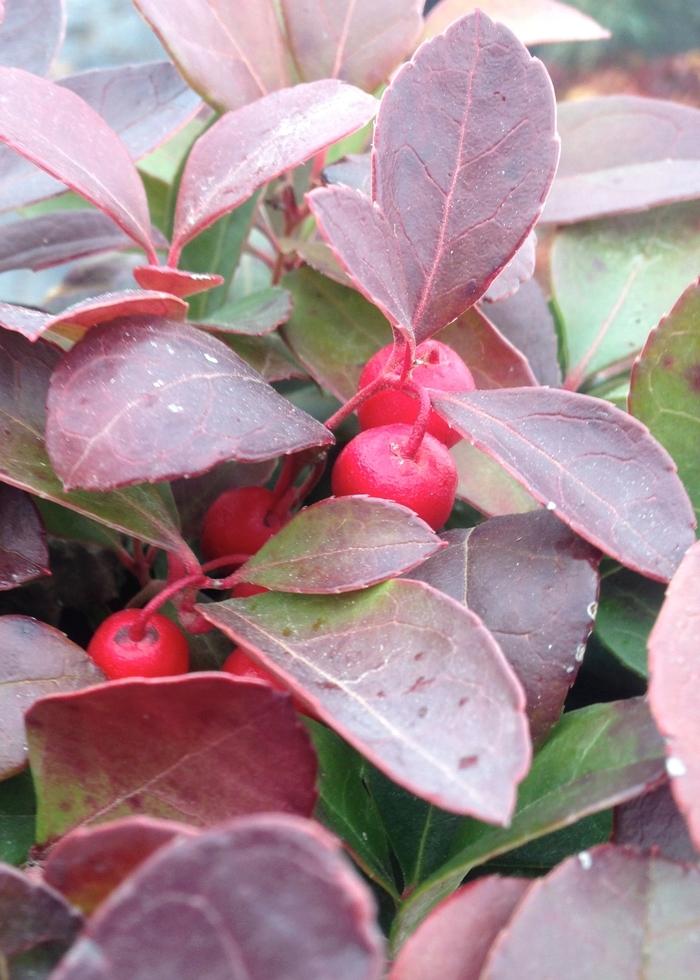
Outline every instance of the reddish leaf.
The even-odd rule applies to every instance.
[[[49,557],[43,525],[35,505],[29,495],[5,484],[0,484],[0,591],[14,588],[43,575],[51,574],[48,568]]]
[[[541,288],[534,278],[521,285],[515,294],[504,300],[492,303],[485,310],[487,317],[509,341],[525,355],[536,377],[541,384],[556,387],[561,384],[561,371],[558,360],[558,344],[555,323]]]
[[[434,400],[439,411],[459,432],[492,457],[572,529],[607,554],[650,578],[667,581],[673,574],[683,554],[694,537],[695,517],[670,455],[651,437],[645,426],[605,401],[571,392],[542,388],[522,388],[440,396]]]
[[[494,280],[484,295],[484,300],[491,303],[505,299],[515,294],[522,284],[533,277],[535,270],[537,241],[535,233],[531,232],[509,262]]]
[[[621,95],[562,103],[559,107],[558,124],[562,142],[562,154],[559,169],[544,211],[543,220],[558,223],[570,223],[608,215],[642,210],[661,205],[700,197],[700,109],[667,101]]]
[[[162,480],[200,473],[229,458],[253,462],[332,442],[331,434],[324,427],[267,386],[253,370],[222,342],[191,326],[159,318],[130,317],[96,327],[63,358],[53,375],[48,397],[47,448],[65,488],[110,489],[131,483]]]
[[[466,312],[441,332],[438,339],[454,349],[469,367],[477,388],[482,389],[536,385],[537,381],[526,358],[488,319],[487,311],[474,307]]]
[[[372,0],[282,0],[282,8],[292,55],[302,77],[306,80],[329,78],[340,78],[369,91],[375,90],[410,51],[421,31],[423,0],[385,0],[381,5]]]
[[[570,686],[574,683],[593,624],[598,588],[597,553],[545,510],[532,513],[493,518],[471,530],[460,529],[446,532],[447,547],[410,574],[426,582],[474,610],[493,634],[525,691],[533,741],[540,741],[559,717]]]
[[[249,198],[259,187],[367,123],[375,115],[377,103],[374,98],[349,85],[333,80],[325,80],[283,89],[223,117],[198,139],[188,158],[178,193],[172,248],[168,263],[175,265],[185,244],[221,217]]]
[[[45,331],[50,315],[37,310],[0,302],[0,327],[20,334],[32,341],[38,339]]]
[[[431,976],[446,980],[480,980],[482,968],[492,944],[507,923],[532,883],[526,878],[501,878],[493,876],[475,881],[463,888],[438,906],[404,945],[390,972],[389,980],[424,980]]]
[[[7,978],[29,979],[47,977],[51,968],[73,941],[82,924],[82,916],[68,904],[59,893],[7,864],[0,864],[0,954]]]
[[[237,815],[274,809],[309,815],[315,803],[315,760],[308,736],[297,721],[289,697],[259,683],[237,680],[224,673],[200,673],[165,679],[114,681],[77,694],[48,697],[35,704],[26,716],[31,765],[38,796],[37,837],[42,842],[53,839],[74,828],[133,814],[180,820],[196,826],[208,826]]]
[[[286,53],[275,9],[269,0],[246,0],[245,4],[223,3],[219,0],[183,0],[177,3],[164,3],[160,0],[134,0],[135,6],[152,28],[190,85],[219,110],[233,110],[287,84]]]
[[[224,281],[223,277],[217,274],[211,274],[191,272],[155,265],[137,266],[133,271],[134,278],[141,287],[145,289],[163,290],[176,296],[183,298],[207,291],[221,285]]]
[[[4,15],[0,9],[0,65],[24,69],[38,75],[45,75],[62,43],[65,29],[65,16],[62,0],[33,0],[29,3],[25,0],[7,0],[7,8]]]
[[[324,185],[330,185],[341,184],[362,192],[368,196],[371,192],[371,154],[369,152],[360,154],[350,154],[338,161],[324,168],[321,175]]]
[[[647,858],[621,848],[606,845],[570,858],[531,886],[507,927],[497,938],[481,976],[485,980],[540,980],[544,977],[572,976],[572,963],[577,977],[635,980],[642,976],[663,978],[696,976],[700,970],[700,951],[698,947],[697,911],[700,900],[700,871],[657,858]]]
[[[76,690],[101,681],[103,676],[83,650],[56,629],[29,617],[14,615],[0,616],[0,747],[0,778],[4,778],[22,769],[25,764],[27,749],[23,714],[34,702],[51,692]]]
[[[349,867],[337,841],[315,823],[273,814],[236,820],[221,827],[165,846],[104,903],[54,975],[54,980],[84,980],[119,976],[131,980],[151,980],[155,977],[181,978],[198,976],[234,980],[377,980],[382,976],[382,938],[374,921],[375,911],[370,892]]]
[[[283,681],[314,712],[395,781],[441,807],[497,823],[506,823],[514,805],[516,784],[528,769],[529,751],[522,692],[491,635],[473,613],[423,583],[397,580],[361,592],[329,597],[270,594],[198,607],[204,616],[251,651],[253,657]]]
[[[698,650],[698,623],[700,619],[700,541],[689,549],[671,582],[662,608],[648,641],[650,681],[649,695],[652,712],[661,732],[666,736],[668,749],[667,767],[675,800],[685,817],[695,844],[700,848],[700,756],[697,751],[700,740],[700,716],[697,710],[697,685],[699,681]]]
[[[316,593],[341,593],[366,587],[398,575],[413,568],[441,548],[441,541],[428,526],[409,509],[390,501],[358,496],[326,499],[303,510],[269,540],[240,570],[241,579],[283,592]]]
[[[471,12],[477,6],[494,19],[507,25],[524,44],[530,45],[568,41],[600,40],[610,37],[610,32],[584,13],[571,5],[552,0],[479,0],[478,4],[472,0],[442,0],[431,11],[426,19],[424,37],[429,38],[439,34],[455,20]]]
[[[465,440],[462,440],[450,450],[458,472],[457,498],[464,500],[486,517],[504,516],[534,511],[540,508],[538,502],[495,460]]]
[[[151,261],[157,260],[150,232],[150,220],[145,192],[127,151],[117,135],[89,105],[69,90],[19,69],[0,68],[0,85],[3,95],[0,105],[0,140],[83,196],[106,214],[145,250]]]
[[[670,859],[685,862],[693,862],[699,860],[699,855],[690,838],[686,824],[675,803],[668,782],[660,787],[616,808],[615,812],[614,843],[626,845]]]
[[[186,824],[146,817],[128,817],[103,825],[77,829],[63,837],[49,852],[44,868],[44,881],[63,895],[86,915],[91,915],[95,908],[126,878],[154,852],[178,836],[193,836],[198,832]]]

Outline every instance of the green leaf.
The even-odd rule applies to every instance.
[[[600,640],[624,665],[642,677],[647,677],[647,640],[662,604],[665,590],[663,585],[642,577],[628,570],[624,570],[603,579],[595,629]]]
[[[630,411],[648,426],[653,434],[672,456],[697,514],[700,519],[700,281],[696,281],[682,296],[672,311],[650,335],[632,374],[630,394]]]
[[[120,535],[116,531],[85,516],[51,501],[37,498],[35,502],[41,515],[47,533],[55,537],[95,544],[101,547],[112,549],[120,548],[122,544]]]
[[[584,380],[602,368],[631,356],[641,349],[649,332],[670,309],[687,286],[696,279],[700,261],[700,203],[685,204],[573,226],[559,232],[552,248],[552,281],[554,296],[563,325],[571,387],[579,387]]]
[[[0,783],[0,861],[14,865],[20,865],[26,860],[27,854],[34,842],[34,834],[36,803],[32,780],[29,772],[25,771]]]
[[[213,325],[218,332],[227,332],[257,336],[267,334],[289,319],[292,308],[291,293],[281,287],[273,286],[256,292],[241,299],[235,300],[217,308],[215,314],[202,321],[203,325]]]
[[[394,940],[397,945],[407,938],[435,904],[455,890],[473,868],[515,848],[574,823],[583,817],[638,796],[665,773],[663,742],[643,701],[635,699],[591,706],[564,715],[536,757],[530,772],[521,785],[516,812],[509,827],[496,829],[474,820],[464,820],[453,842],[453,857],[414,892],[402,908],[394,926]]]

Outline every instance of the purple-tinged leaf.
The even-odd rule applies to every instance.
[[[146,252],[150,261],[158,261],[151,235],[148,206],[143,185],[124,145],[117,135],[87,103],[68,89],[19,69],[0,68],[0,141],[70,187],[105,213]]]
[[[666,736],[668,753],[667,768],[674,797],[686,820],[695,845],[700,848],[700,715],[697,709],[697,689],[700,682],[700,664],[698,660],[698,649],[700,614],[700,542],[696,542],[688,551],[672,580],[660,613],[648,641],[650,678],[649,695],[651,709],[660,731]]]
[[[640,422],[605,401],[576,393],[546,388],[521,388],[456,394],[441,394],[433,400],[440,414],[468,440],[495,459],[539,501],[590,543],[639,573],[661,581],[669,581],[694,536],[695,520],[691,505],[671,458]]]
[[[341,853],[340,843],[315,823],[275,813],[235,820],[221,827],[165,845],[104,903],[53,976],[54,980],[106,980],[117,976],[134,980],[152,980],[156,977],[180,978],[199,976],[220,980],[378,980],[383,972],[383,941],[375,920],[375,909],[371,894]]]
[[[409,509],[390,501],[361,496],[326,499],[304,509],[279,531],[239,570],[241,581],[256,583],[274,591],[316,594],[332,594],[362,589],[409,571],[442,548],[440,538]]]
[[[503,300],[489,304],[484,311],[487,317],[512,344],[525,355],[537,379],[541,384],[556,387],[561,384],[561,371],[558,359],[558,343],[555,323],[541,288],[534,278],[523,284],[515,294]]]
[[[311,268],[326,278],[357,291],[357,287],[349,275],[343,271],[331,248],[317,237],[306,241],[294,240],[290,242],[291,250],[295,253]]]
[[[574,683],[592,627],[598,590],[598,553],[545,510],[533,513],[494,518],[470,530],[457,529],[443,534],[448,545],[409,575],[425,582],[464,604],[478,615],[493,635],[525,690],[532,740],[539,743],[560,716],[569,688]]]
[[[38,339],[45,331],[50,315],[41,311],[5,303],[0,301],[0,328],[21,334],[31,341]]]
[[[225,673],[200,673],[171,678],[113,681],[76,694],[48,696],[33,706],[26,717],[31,767],[37,791],[37,840],[50,841],[72,829],[130,815],[144,815],[182,821],[197,826],[210,826],[232,816],[270,810],[310,815],[315,803],[315,758],[308,735],[297,720],[289,697],[261,684],[236,679]]]
[[[360,154],[351,154],[324,168],[321,175],[324,185],[331,186],[338,184],[360,191],[366,195],[371,194],[371,154],[368,152]]]
[[[62,0],[7,0],[4,15],[0,10],[0,65],[24,69],[37,75],[46,75],[62,43],[65,29],[65,14]]]
[[[161,318],[129,317],[95,327],[60,362],[53,375],[49,392],[46,443],[51,459],[65,487],[104,490],[140,482],[151,482],[200,473],[229,458],[252,463],[332,442],[332,435],[318,422],[295,407],[266,384],[261,377],[221,341],[193,327]]]
[[[500,301],[514,295],[523,283],[528,281],[533,277],[535,270],[537,241],[535,233],[531,232],[509,262],[493,281],[483,297],[485,301],[491,303]]]
[[[257,595],[250,599],[198,606],[204,616],[250,651],[251,656],[283,681],[297,697],[393,780],[443,808],[497,823],[506,823],[514,805],[515,787],[528,768],[530,753],[523,694],[497,644],[475,614],[423,583],[397,580],[346,596]]]
[[[544,222],[569,223],[649,208],[700,197],[700,109],[668,101],[624,95],[562,103],[558,110],[558,126],[562,142],[562,152],[560,165],[543,213]]]
[[[292,56],[303,80],[339,78],[370,91],[375,90],[412,49],[421,32],[423,0],[385,0],[380,5],[371,0],[282,0],[282,9]]]
[[[689,836],[687,826],[674,800],[668,783],[616,808],[614,820],[614,843],[630,846],[655,855],[682,862],[697,862],[700,857]]]
[[[17,615],[0,616],[0,778],[5,778],[22,769],[26,763],[27,747],[23,715],[37,700],[52,692],[73,691],[101,681],[104,677],[84,651],[56,629],[29,617]]]
[[[392,246],[399,254],[407,290],[404,299],[418,343],[460,315],[485,292],[523,243],[538,218],[558,160],[554,96],[547,72],[509,31],[478,12],[455,23],[445,34],[419,50],[413,61],[400,70],[383,97],[377,119],[373,151],[373,197],[392,232]]]
[[[525,356],[508,340],[499,331],[488,318],[489,307],[482,309],[473,307],[440,332],[438,339],[455,350],[468,366],[478,389],[485,389],[536,385],[537,381]]]
[[[275,286],[251,294],[240,300],[230,302],[216,309],[215,313],[199,323],[217,333],[227,333],[254,336],[262,336],[271,332],[288,320],[292,312],[292,297],[288,290]]]
[[[664,978],[692,977],[700,973],[700,950],[698,944],[697,909],[700,902],[700,869],[652,857],[644,857],[624,848],[605,845],[569,858],[544,878],[533,883],[509,923],[496,940],[480,977],[484,980],[531,980],[572,975],[572,964],[576,964],[574,975],[578,978],[614,978],[618,980],[637,980],[641,976]]]
[[[438,977],[442,980],[479,980],[482,968],[492,944],[500,932],[507,924],[531,884],[527,878],[503,878],[491,876],[470,883],[438,906],[404,945],[389,974],[389,980],[424,980],[428,977]]]
[[[219,111],[234,110],[287,84],[286,52],[275,8],[268,0],[246,0],[245,4],[223,3],[219,0],[184,0],[178,3],[164,3],[160,0],[133,0],[137,9],[150,25],[188,83]]]
[[[172,268],[166,266],[146,265],[137,267],[133,271],[134,279],[144,289],[161,290],[182,298],[205,292],[223,284],[224,280],[221,275],[192,272]]]
[[[179,188],[172,245],[168,263],[175,265],[185,244],[223,215],[233,210],[264,184],[308,159],[326,147],[359,128],[373,118],[378,106],[376,98],[346,84],[332,79],[287,88],[225,115],[199,138],[189,155]]]
[[[44,445],[45,407],[50,377],[61,355],[58,350],[42,341],[33,344],[16,333],[0,332],[0,480],[89,517],[113,529],[136,537],[157,547],[176,552],[188,563],[193,562],[194,557],[180,534],[174,518],[157,488],[137,487],[105,494],[65,493],[51,468]]]
[[[458,477],[457,497],[465,501],[486,517],[493,517],[530,512],[539,509],[539,504],[525,488],[500,465],[487,454],[463,439],[450,450],[457,469]]]
[[[6,864],[0,864],[0,954],[5,975],[13,980],[39,980],[48,976],[52,968],[72,943],[82,924],[82,916],[66,902],[62,896],[51,888]]]
[[[571,41],[598,40],[607,39],[611,33],[586,14],[571,5],[553,0],[478,0],[441,0],[431,11],[425,21],[423,38],[431,38],[445,30],[453,21],[473,11],[477,6],[493,19],[503,23],[525,44],[530,45]]]
[[[105,824],[77,829],[63,837],[50,850],[43,870],[45,883],[59,892],[74,906],[87,916],[126,878],[154,852],[178,836],[194,836],[198,831],[186,824],[146,817],[128,817]]]
[[[11,589],[44,575],[51,574],[48,565],[49,558],[44,528],[41,519],[34,503],[29,495],[5,484],[0,484],[0,591]]]

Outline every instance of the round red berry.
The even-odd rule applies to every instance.
[[[258,664],[240,647],[235,647],[222,666],[222,670],[236,676],[245,678],[269,685],[276,690],[286,692],[287,688],[275,677]]]
[[[236,554],[252,555],[256,553],[283,523],[270,512],[275,503],[275,497],[271,491],[263,487],[253,486],[230,489],[220,495],[209,508],[204,518],[201,537],[202,550],[209,560]]]
[[[162,677],[187,673],[189,666],[189,649],[187,639],[176,624],[161,614],[155,613],[150,616],[142,636],[138,639],[132,639],[131,630],[141,613],[139,609],[127,609],[111,615],[104,620],[93,635],[86,651],[109,680],[132,677]]]
[[[448,451],[440,441],[426,434],[414,458],[406,457],[405,449],[413,428],[406,424],[392,424],[364,430],[348,443],[337,458],[332,473],[332,491],[337,496],[361,494],[392,500],[408,507],[436,530],[446,522],[454,504],[457,485],[456,467]]]
[[[436,340],[427,340],[416,347],[416,358],[408,376],[410,380],[422,386],[445,391],[472,391],[475,387],[472,374],[464,362],[452,348]],[[416,419],[419,409],[419,400],[413,393],[404,389],[393,388],[381,391],[371,397],[359,407],[357,413],[361,428],[365,429],[398,422],[412,424]],[[360,376],[359,387],[364,387],[382,374],[394,348],[391,344],[380,350],[368,360]],[[427,432],[449,447],[457,443],[462,437],[433,409],[429,417]]]

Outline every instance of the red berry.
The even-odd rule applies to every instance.
[[[266,684],[279,691],[287,692],[287,688],[276,678],[250,658],[242,647],[235,647],[223,664],[221,669],[233,675]]]
[[[435,530],[443,525],[451,512],[455,499],[457,484],[457,471],[449,452],[441,442],[426,434],[414,458],[405,457],[404,450],[413,428],[406,424],[392,424],[369,429],[362,432],[347,444],[336,460],[332,474],[332,491],[336,496],[363,494],[395,501],[412,509]]]
[[[409,373],[409,378],[419,385],[445,391],[472,391],[475,387],[471,372],[457,353],[448,346],[436,340],[428,340],[418,345],[414,364]],[[398,422],[412,424],[416,419],[419,409],[419,401],[413,393],[400,389],[386,389],[371,397],[359,407],[357,412],[362,430]],[[390,344],[375,353],[367,362],[360,376],[359,387],[365,387],[383,372],[394,347]],[[433,409],[428,420],[428,432],[449,447],[457,443],[461,437]]]
[[[137,641],[131,638],[130,629],[141,613],[139,609],[127,609],[111,615],[104,620],[93,635],[86,652],[109,679],[116,679],[132,677],[161,677],[187,673],[189,665],[189,650],[187,640],[177,625],[161,614],[155,613],[150,616],[143,637]]]
[[[275,502],[274,494],[264,487],[252,486],[231,489],[220,495],[209,508],[204,518],[201,539],[202,549],[207,559],[214,559],[234,554],[254,555],[282,524],[280,519],[269,514]]]
[[[253,596],[253,595],[265,593],[269,591],[267,588],[247,582],[240,582],[233,587],[230,594],[232,598],[245,598]]]

